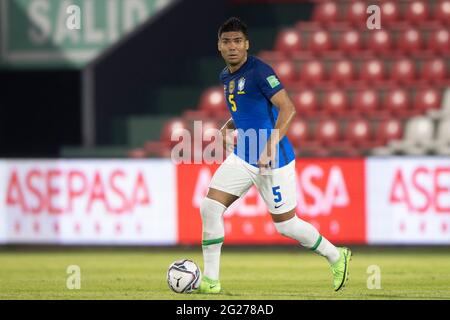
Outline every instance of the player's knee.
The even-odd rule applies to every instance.
[[[218,201],[205,197],[202,201],[200,207],[200,213],[202,217],[202,219],[206,219],[212,217],[221,217],[224,212],[226,209],[226,207]]]
[[[288,237],[292,237],[293,236],[292,231],[292,224],[296,223],[295,222],[294,220],[298,218],[296,217],[291,218],[291,219],[280,222],[275,222],[274,224],[277,231],[279,233],[284,236]]]

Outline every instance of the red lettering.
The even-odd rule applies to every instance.
[[[67,212],[73,212],[73,208],[76,198],[81,197],[86,192],[87,188],[87,180],[85,174],[81,171],[77,170],[73,170],[69,172],[67,180],[68,196],[68,203]],[[77,180],[81,182],[81,186],[78,188],[75,187],[75,181]]]
[[[412,179],[412,183],[416,190],[423,194],[425,199],[423,206],[415,206],[414,205],[413,210],[421,213],[424,213],[428,211],[430,207],[431,203],[431,196],[424,187],[419,184],[418,181],[419,175],[422,174],[428,175],[429,174],[429,170],[427,168],[423,167],[419,167],[413,172]]]
[[[144,206],[150,204],[150,199],[148,190],[142,172],[139,172],[137,178],[132,194],[132,198],[130,202],[131,210],[135,210],[134,209],[136,205],[140,205]],[[138,196],[141,194],[141,197]]]
[[[441,181],[446,181],[448,186],[450,182],[450,167],[438,167],[435,171],[433,185],[434,183],[434,200],[436,211],[436,212],[441,213],[450,213],[450,207],[445,207],[440,205],[439,198],[440,194],[444,193],[446,194],[445,199],[450,199],[450,188],[442,186],[439,182],[439,177],[442,175],[446,175],[448,176],[444,179],[441,178]]]
[[[42,179],[42,172],[38,170],[34,169],[36,170],[31,170],[27,175],[26,182],[27,188],[30,190],[31,194],[35,195],[36,196],[38,205],[36,207],[32,207],[30,208],[32,213],[37,214],[45,210],[46,203],[45,195],[40,192],[39,188],[34,185],[33,184],[33,178],[40,179]]]
[[[390,193],[389,199],[391,203],[400,203],[404,202],[407,206],[409,210],[412,210],[412,206],[410,200],[409,194],[403,176],[401,169],[397,169],[392,186]]]
[[[54,186],[53,184],[53,180],[58,178],[62,175],[60,170],[49,170],[47,173],[47,192],[48,206],[48,210],[50,214],[60,214],[64,211],[59,207],[54,206],[53,200],[56,200],[57,203],[59,199],[58,195],[60,194],[60,189]]]
[[[129,205],[128,205],[126,196],[124,193],[116,184],[118,178],[122,178],[126,175],[125,174],[122,170],[116,170],[110,175],[109,180],[109,184],[110,184],[113,191],[114,192],[118,195],[121,200],[122,205],[120,207],[116,208],[111,208],[112,212],[120,214],[129,211]]]
[[[99,172],[96,172],[95,175],[93,185],[90,194],[87,207],[87,212],[90,213],[92,209],[92,207],[95,201],[99,201],[103,202],[104,206],[106,207],[107,211],[110,211],[109,208],[105,195],[105,192],[103,184]]]
[[[12,206],[19,205],[22,211],[26,213],[29,211],[20,184],[17,172],[18,171],[14,170],[13,171],[9,180],[7,190],[6,203],[8,206]]]

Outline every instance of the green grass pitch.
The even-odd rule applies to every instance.
[[[354,254],[350,269],[350,280],[341,292],[333,292],[331,284],[331,272],[325,259],[309,251],[299,248],[295,250],[291,249],[267,250],[249,248],[242,250],[224,246],[221,269],[221,279],[223,294],[213,296],[197,294],[176,294],[170,291],[166,282],[166,270],[170,263],[178,259],[191,258],[202,266],[201,248],[182,249],[141,248],[137,249],[99,249],[15,250],[9,249],[0,251],[0,299],[156,299],[161,300],[184,299],[238,299],[242,300],[261,299],[268,300],[283,299],[450,299],[450,251],[449,247],[433,248],[352,248]],[[70,265],[78,265],[81,271],[81,288],[77,290],[67,290],[66,282],[69,276],[66,269]],[[368,278],[373,274],[367,272],[370,265],[379,266],[381,273],[381,289],[367,289]]]

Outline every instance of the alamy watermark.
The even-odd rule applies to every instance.
[[[66,10],[66,12],[68,16],[66,20],[66,27],[70,30],[80,30],[81,28],[81,9],[79,6],[75,5],[69,5]]]
[[[381,289],[381,270],[379,266],[377,265],[371,265],[367,267],[366,273],[370,275],[368,276],[367,281],[367,288],[371,290],[374,289]]]
[[[194,121],[192,131],[185,128],[178,128],[171,133],[171,158],[174,163],[179,164],[219,164],[223,162],[230,151],[235,151],[240,158],[245,159],[251,164],[257,164],[259,160],[265,157],[273,160],[270,162],[271,167],[277,167],[279,159],[280,148],[271,148],[272,144],[266,146],[268,140],[275,141],[279,140],[279,129],[249,129],[245,130],[241,129],[223,129],[221,130],[213,128],[204,129],[204,123],[201,121]]]
[[[66,272],[69,276],[67,277],[66,284],[67,289],[72,290],[77,290],[81,289],[81,268],[77,265],[69,265],[66,270]]]

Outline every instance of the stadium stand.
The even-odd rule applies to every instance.
[[[369,30],[366,25],[368,1],[358,1],[316,0],[311,20],[298,22],[280,31],[277,35],[272,49],[259,51],[258,56],[272,66],[290,94],[297,110],[298,117],[293,123],[288,134],[299,156],[351,156],[405,154],[435,154],[448,155],[450,135],[449,125],[450,49],[449,29],[450,15],[450,0],[422,1],[380,1],[382,28],[377,30]],[[195,110],[187,110],[183,116],[187,121],[211,118],[220,126],[220,120],[228,118],[222,88],[211,88],[204,91]]]

